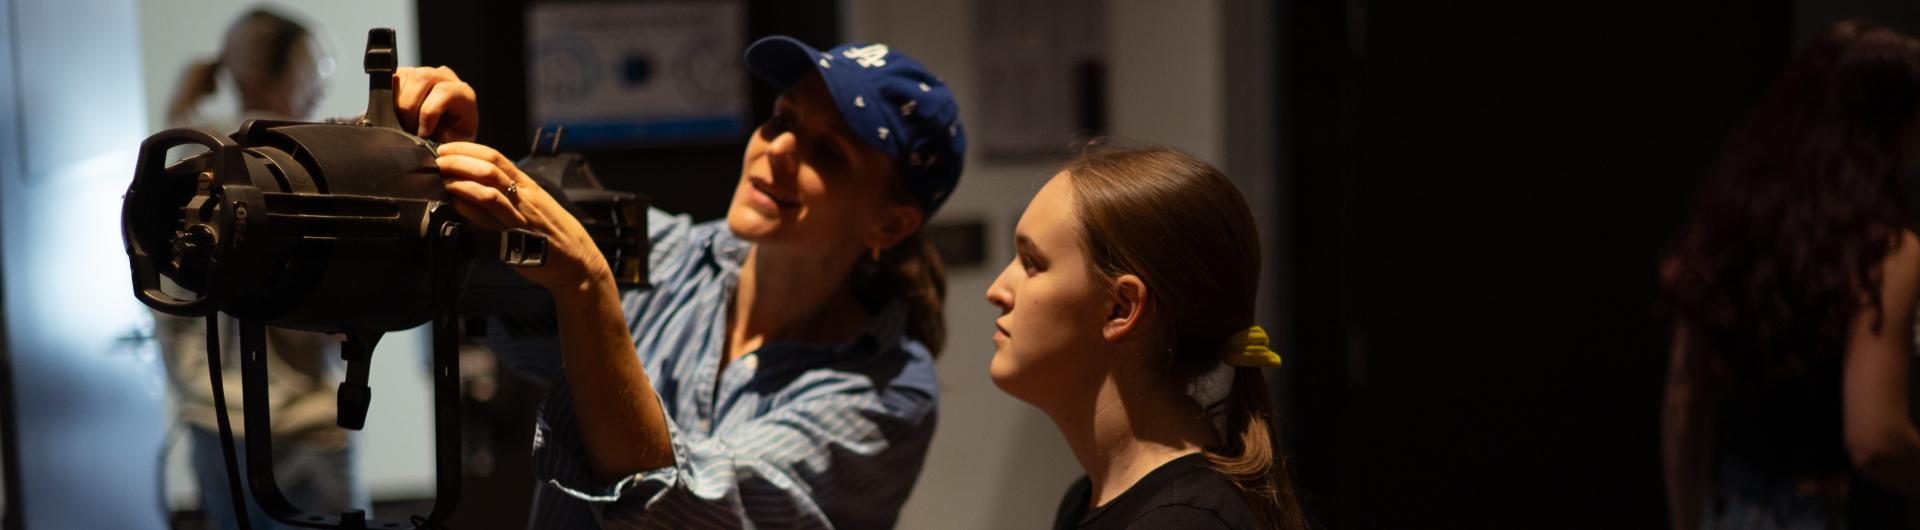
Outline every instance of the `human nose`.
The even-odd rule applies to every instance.
[[[797,139],[793,132],[787,131],[780,131],[768,142],[767,156],[776,179],[786,175],[790,175],[797,170]]]
[[[1011,311],[1013,304],[1013,295],[1010,276],[1015,266],[1015,262],[1010,261],[986,292],[986,298],[989,303],[1000,309],[1003,314]]]

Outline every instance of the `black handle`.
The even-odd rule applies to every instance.
[[[342,345],[341,355],[346,367],[346,375],[338,387],[336,403],[337,407],[337,426],[351,430],[360,430],[364,428],[371,396],[368,383],[370,372],[370,357],[382,334],[378,333],[350,333]]]
[[[123,200],[122,219],[122,237],[130,261],[135,297],[147,305],[166,313],[183,316],[205,316],[219,309],[220,293],[216,282],[209,281],[198,299],[183,300],[162,291],[159,273],[164,258],[171,254],[157,254],[142,241],[134,226],[146,209],[140,202],[146,193],[158,193],[147,189],[153,179],[165,177],[166,155],[171,148],[188,145],[201,145],[210,149],[213,162],[207,171],[216,174],[244,174],[244,162],[241,157],[241,148],[228,137],[204,129],[192,128],[177,128],[160,132],[142,142],[133,179]],[[218,244],[218,233],[208,233],[214,240],[209,244]],[[210,281],[217,272],[209,269]]]
[[[363,66],[369,77],[369,102],[364,118],[366,124],[411,133],[402,129],[395,110],[393,81],[392,76],[398,67],[396,39],[394,30],[390,28],[374,28],[369,31]]]

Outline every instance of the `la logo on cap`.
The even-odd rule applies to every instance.
[[[868,46],[852,48],[843,52],[844,56],[853,60],[862,67],[871,68],[885,66],[885,57],[889,50],[885,44],[874,44]]]

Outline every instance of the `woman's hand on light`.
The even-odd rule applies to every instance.
[[[545,190],[498,151],[483,145],[465,142],[453,142],[439,146],[437,162],[457,212],[480,227],[491,230],[524,229],[543,235],[548,239],[545,264],[535,267],[515,267],[516,272],[560,297],[586,291],[598,281],[612,282],[612,274],[606,261],[581,223],[568,212]]]
[[[442,142],[467,142],[475,139],[478,129],[477,96],[471,86],[461,80],[451,69],[444,67],[402,67],[393,74],[396,113],[403,127],[419,136]]]

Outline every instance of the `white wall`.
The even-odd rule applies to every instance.
[[[367,29],[386,26],[397,30],[400,65],[419,64],[414,2],[377,0],[332,0],[325,2],[257,2],[241,0],[144,0],[139,2],[139,39],[147,122],[160,129],[167,102],[188,63],[217,54],[227,26],[241,12],[260,3],[301,20],[330,46],[336,65],[314,117],[355,116],[367,105],[367,80],[362,64]],[[359,457],[356,470],[375,500],[426,498],[432,496],[434,470],[430,384],[426,368],[428,332],[418,329],[385,337],[374,353],[369,383],[375,395],[365,429],[358,435]],[[175,507],[197,506],[197,496],[185,447],[179,447],[170,457],[168,497]],[[208,100],[209,111],[230,113],[235,103],[229,94]]]
[[[0,212],[7,351],[12,370],[8,388],[16,402],[18,438],[5,441],[18,451],[21,505],[8,507],[24,512],[26,528],[156,528],[165,524],[151,478],[162,427],[159,380],[152,354],[125,337],[137,334],[147,316],[131,295],[127,263],[118,235],[119,200],[133,169],[133,152],[144,135],[144,101],[128,88],[139,83],[133,0],[75,0],[60,2],[8,0],[0,20],[6,86],[0,92]]]
[[[1226,167],[1226,115],[1229,105],[1224,101],[1223,54],[1221,37],[1223,6],[1220,0],[1177,1],[1151,0],[1109,0],[1110,71],[1112,134],[1155,142],[1182,149],[1218,167]]]
[[[949,270],[948,344],[940,363],[941,401],[939,425],[928,462],[899,522],[902,528],[1038,528],[1047,526],[1066,487],[1083,473],[1050,421],[1036,410],[1001,393],[986,376],[992,351],[990,329],[998,311],[984,301],[984,292],[1011,255],[1013,228],[1025,204],[1055,168],[1045,162],[988,162],[971,152],[960,187],[935,220],[983,219],[988,226],[988,267]],[[1225,164],[1227,151],[1220,27],[1224,13],[1221,0],[1169,2],[1152,0],[1110,0],[1108,25],[1111,134],[1179,147],[1217,165]],[[973,121],[981,103],[969,98],[985,80],[977,78],[971,42],[972,2],[924,2],[912,0],[850,0],[842,7],[847,41],[883,42],[917,59],[943,78],[959,99],[964,120]]]

